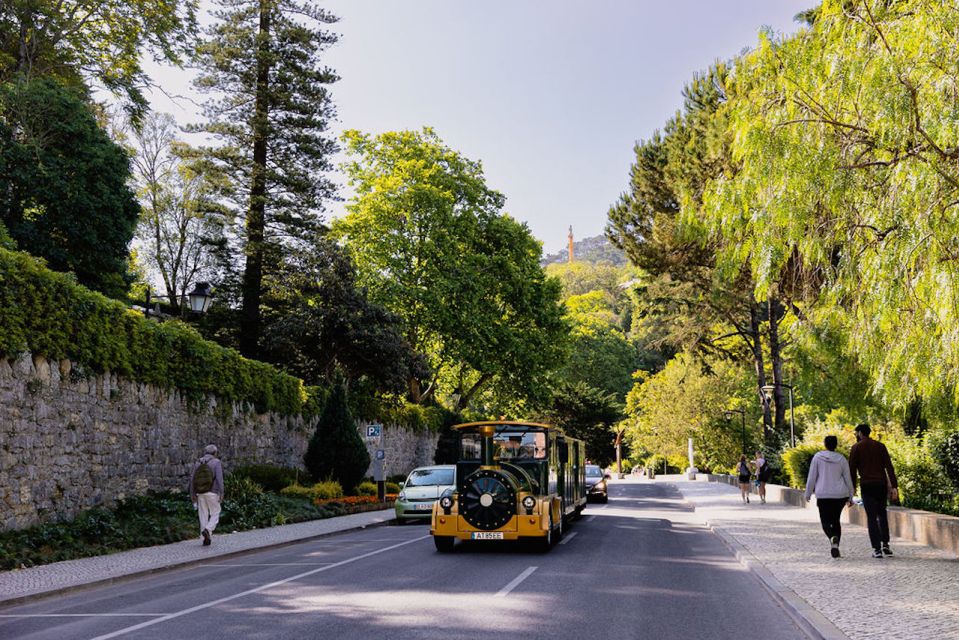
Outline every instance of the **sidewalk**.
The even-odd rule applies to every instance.
[[[205,547],[200,544],[199,536],[194,540],[130,550],[107,555],[60,562],[19,570],[0,572],[0,606],[42,595],[46,595],[113,580],[254,550],[301,541],[349,530],[384,524],[394,519],[394,509],[389,509],[355,514],[262,529],[226,534],[215,533],[212,546]]]
[[[959,638],[959,562],[954,555],[909,541],[894,538],[891,543],[895,556],[874,560],[865,527],[843,524],[840,560],[830,558],[828,542],[820,526],[816,507],[803,508],[769,503],[762,505],[754,494],[751,504],[742,504],[738,489],[727,484],[684,480],[679,475],[652,480],[675,484],[688,502],[695,506],[696,514],[731,545],[744,563],[751,566],[771,590],[780,592],[787,605],[807,619],[826,639],[847,637],[853,640]]]

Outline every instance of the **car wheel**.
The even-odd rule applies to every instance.
[[[455,538],[451,536],[433,536],[434,542],[437,551],[443,553],[449,553],[453,551],[455,543]]]
[[[607,494],[603,496],[601,502],[604,504],[608,503],[608,494]]]

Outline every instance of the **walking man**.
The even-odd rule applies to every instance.
[[[812,459],[806,484],[805,497],[807,503],[815,492],[822,528],[831,544],[830,554],[834,558],[840,558],[839,546],[841,535],[840,515],[847,503],[851,505],[854,490],[848,463],[843,455],[835,451],[838,441],[836,436],[830,435],[824,438],[825,451],[818,451]]]
[[[190,476],[189,493],[194,506],[198,512],[200,529],[204,547],[211,544],[211,536],[218,523],[224,491],[222,464],[218,458],[218,450],[215,445],[211,444],[205,447],[204,454],[194,465]]]
[[[893,555],[889,545],[890,538],[886,508],[888,499],[898,499],[898,481],[887,448],[882,443],[870,438],[871,429],[868,424],[860,424],[855,429],[857,442],[851,449],[849,463],[853,487],[857,482],[857,476],[864,508],[867,516],[868,531],[875,559]]]

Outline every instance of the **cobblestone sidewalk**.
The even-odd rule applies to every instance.
[[[43,595],[135,575],[257,549],[285,544],[354,529],[383,524],[394,518],[394,509],[388,509],[256,530],[225,534],[214,534],[213,545],[205,547],[200,544],[200,538],[176,543],[130,550],[113,554],[60,562],[18,570],[0,572],[0,606],[29,597]]]
[[[742,504],[737,488],[719,483],[671,479],[703,520],[752,554],[776,579],[824,616],[852,640],[905,640],[959,638],[959,562],[954,555],[895,537],[890,544],[895,554],[892,558],[873,559],[865,527],[843,524],[841,559],[830,558],[828,540],[821,530],[816,507],[802,508],[769,503],[761,505],[754,495],[751,504]]]

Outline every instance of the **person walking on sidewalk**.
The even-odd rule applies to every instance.
[[[190,475],[189,491],[192,502],[198,513],[200,530],[204,546],[210,546],[212,534],[218,524],[224,492],[223,474],[221,462],[218,458],[218,449],[216,445],[210,444],[205,447],[204,454],[194,465]]]
[[[830,553],[833,558],[840,558],[839,548],[841,535],[840,516],[844,507],[852,501],[854,490],[849,465],[843,455],[835,451],[838,441],[836,435],[825,436],[824,445],[826,450],[817,452],[811,461],[805,489],[805,500],[809,501],[813,493],[815,493],[822,527],[831,545]]]
[[[742,453],[737,468],[738,479],[741,492],[742,499],[744,503],[749,503],[749,486],[751,474],[749,465],[746,459],[746,455]]]
[[[854,428],[857,442],[851,449],[849,463],[854,488],[858,481],[863,504],[867,517],[868,531],[874,558],[893,555],[889,545],[890,538],[886,508],[888,499],[894,500],[898,499],[898,481],[887,448],[882,443],[870,438],[871,429],[869,425],[864,423]]]
[[[756,483],[758,494],[763,504],[766,502],[766,482],[769,480],[770,468],[761,451],[756,451],[756,456],[753,462],[756,478]]]

